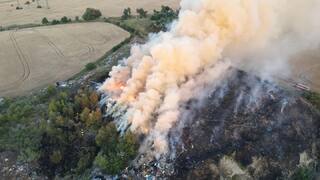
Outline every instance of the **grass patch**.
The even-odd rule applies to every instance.
[[[148,18],[148,16],[143,18],[136,17],[132,17],[127,19],[123,19],[120,17],[111,17],[106,19],[106,22],[108,22],[116,25],[136,35],[143,37],[147,36],[151,31],[152,33],[152,22],[150,18],[150,15]]]
[[[303,167],[299,167],[294,173],[291,179],[294,180],[312,180],[316,178],[316,170],[314,168],[310,167],[301,166]]]
[[[320,94],[315,92],[307,92],[303,94],[303,97],[316,107],[319,111],[320,109]]]

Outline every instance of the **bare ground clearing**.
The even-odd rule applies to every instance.
[[[20,6],[24,8],[20,10],[16,10],[18,0],[0,0],[0,26],[7,26],[17,24],[40,23],[42,18],[46,17],[50,20],[55,19],[59,19],[64,16],[74,19],[76,15],[77,16],[81,16],[88,7],[100,9],[103,15],[108,17],[115,16],[121,16],[124,8],[131,7],[133,13],[135,13],[136,8],[144,8],[150,12],[154,9],[161,7],[161,5],[166,5],[170,6],[174,8],[178,8],[180,0],[114,0],[48,0],[49,8],[47,8],[45,0],[39,0],[39,4],[43,7],[41,8],[37,8],[37,3],[31,0],[19,0]],[[28,1],[31,3],[29,5],[25,4]]]
[[[32,90],[60,80],[64,80],[80,71],[87,63],[95,61],[99,58],[106,52],[130,36],[129,33],[113,25],[105,23],[82,23],[78,24],[72,24],[23,29],[16,31],[5,31],[0,33],[0,42],[1,46],[0,53],[0,96],[12,96],[24,94]]]

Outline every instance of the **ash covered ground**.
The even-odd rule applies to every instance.
[[[168,160],[163,164],[157,160],[144,164],[138,168],[130,170],[128,173],[136,177],[180,179],[219,179],[220,177],[229,178],[252,179],[274,179],[291,177],[296,169],[303,165],[315,164],[319,156],[320,140],[319,142],[320,113],[293,92],[288,91],[241,71],[230,69],[230,76],[222,82],[220,86],[210,93],[203,100],[192,100],[184,106],[183,123],[172,129],[170,133],[171,149],[175,155],[174,159]]]

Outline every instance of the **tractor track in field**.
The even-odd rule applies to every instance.
[[[13,47],[16,52],[16,53],[18,56],[19,63],[21,64],[23,71],[23,72],[19,79],[11,83],[7,84],[5,88],[0,88],[0,91],[3,92],[8,91],[8,90],[18,86],[26,80],[30,75],[30,68],[28,63],[28,59],[26,55],[24,54],[15,37],[15,33],[18,31],[16,30],[9,32],[9,36],[12,43]]]
[[[85,53],[77,54],[79,55],[69,56],[65,55],[61,49],[47,36],[43,34],[37,30],[35,29],[31,29],[35,32],[39,34],[42,38],[46,40],[48,44],[55,52],[59,57],[65,59],[63,60],[67,60],[69,58],[80,57],[85,55],[88,54],[94,53],[95,50],[93,46],[89,46],[85,47],[88,49]],[[66,34],[68,33],[63,32]],[[75,39],[77,39],[76,37]]]

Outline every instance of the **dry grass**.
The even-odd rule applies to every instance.
[[[7,96],[20,95],[28,92],[32,90],[60,80],[64,80],[80,71],[88,63],[96,60],[113,47],[129,37],[129,33],[113,25],[105,23],[81,23],[79,24],[74,24],[51,26],[25,29],[16,31],[6,31],[0,33],[0,41],[1,45],[0,54],[0,96]]]
[[[319,49],[314,49],[316,50],[309,50],[302,53],[298,55],[291,60],[289,62],[291,66],[293,75],[295,80],[301,83],[305,84],[309,86],[315,91],[320,92],[320,56]]]

